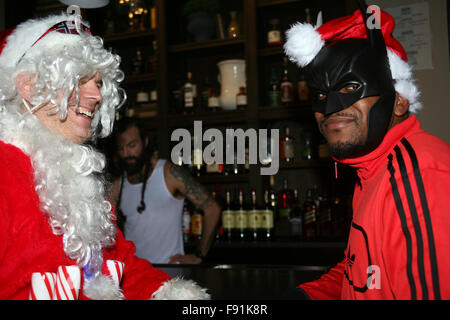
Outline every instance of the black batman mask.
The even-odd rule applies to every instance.
[[[345,109],[349,107],[359,100],[368,97],[379,97],[370,110],[368,116],[368,128],[367,139],[364,146],[347,156],[352,158],[364,155],[374,150],[382,141],[389,127],[391,119],[396,96],[385,44],[381,31],[376,29],[372,30],[367,29],[369,39],[362,39],[356,38],[332,41],[326,44],[311,63],[306,67],[306,71],[309,75],[309,83],[312,93],[313,111],[321,113],[327,116]],[[339,92],[350,83],[357,89],[347,93]]]

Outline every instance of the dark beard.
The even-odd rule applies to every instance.
[[[358,157],[362,155],[362,150],[365,150],[366,147],[364,142],[358,141],[360,142],[356,142],[350,143],[351,142],[342,143],[338,143],[331,145],[329,144],[330,153],[336,158],[339,159],[343,159],[354,158]]]
[[[120,163],[123,170],[127,172],[127,175],[134,175],[136,174],[141,173],[147,158],[143,152],[140,156],[136,157],[129,157],[121,159]],[[134,158],[135,162],[133,163],[129,163],[128,160],[133,160]]]

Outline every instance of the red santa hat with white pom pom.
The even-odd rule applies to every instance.
[[[306,23],[295,23],[286,33],[286,42],[284,46],[285,52],[289,59],[300,67],[304,67],[311,63],[321,50],[328,42],[353,38],[360,38],[367,39],[367,34],[365,21],[360,10],[356,10],[353,15],[339,18],[330,21],[322,25],[320,13],[316,26]],[[415,113],[423,108],[419,100],[420,93],[415,83],[412,72],[412,67],[408,64],[406,52],[402,46],[392,35],[395,25],[393,17],[384,11],[380,10],[380,22],[381,31],[385,40],[392,77],[394,81],[394,86],[396,91],[410,102],[410,112]]]

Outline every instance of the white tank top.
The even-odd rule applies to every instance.
[[[182,215],[184,199],[177,199],[171,194],[166,185],[164,175],[164,165],[167,160],[158,160],[158,161],[147,183],[144,197],[146,208],[142,213],[138,213],[137,208],[140,203],[143,184],[130,184],[127,179],[123,182],[123,186],[120,206],[126,219],[125,228],[125,238],[133,242],[136,247],[136,255],[149,261],[155,264],[165,264],[169,262],[170,257],[176,254],[184,254],[182,231]]]

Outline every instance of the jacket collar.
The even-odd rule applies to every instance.
[[[408,132],[413,129],[420,129],[420,124],[414,115],[410,115],[406,120],[396,125],[388,131],[380,145],[373,151],[361,157],[344,159],[338,159],[333,157],[334,160],[344,164],[348,165],[357,169],[357,173],[361,180],[366,180],[372,176],[372,175],[380,165],[386,161],[388,155],[391,151],[405,135]]]

